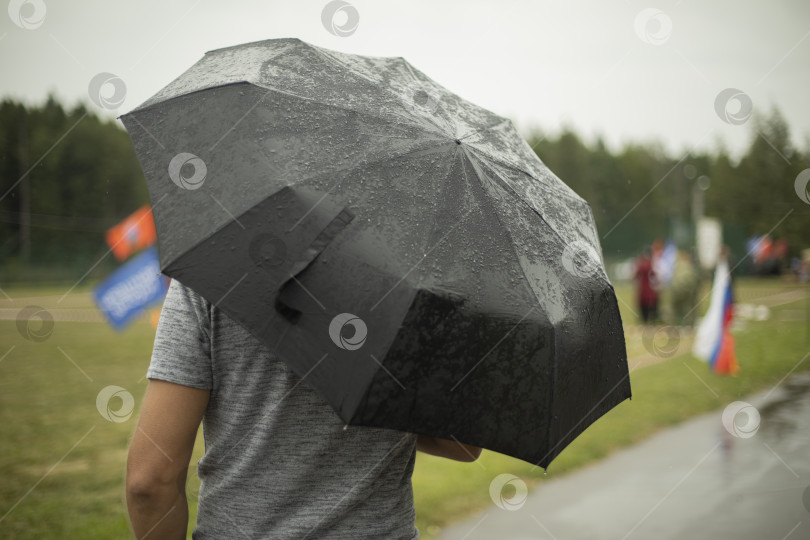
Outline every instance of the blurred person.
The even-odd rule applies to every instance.
[[[665,249],[665,245],[664,241],[657,237],[652,243],[650,247],[650,256],[653,262],[654,268],[657,261]]]
[[[692,253],[686,252],[679,252],[674,272],[671,288],[672,303],[674,320],[676,325],[693,326],[695,321],[697,296],[700,282],[698,273],[693,261]]]
[[[664,288],[671,284],[678,259],[679,250],[673,241],[669,240],[657,255],[653,250],[652,261],[653,269],[655,273],[657,282],[660,288]]]
[[[646,248],[636,260],[635,271],[634,277],[637,282],[637,291],[638,303],[641,314],[641,322],[644,324],[652,323],[658,319],[658,298],[656,275],[653,267],[650,248]]]
[[[788,261],[789,244],[786,238],[781,238],[776,241],[773,250],[773,256],[775,267],[774,273],[781,275],[789,264]]]
[[[774,273],[775,263],[773,252],[774,248],[774,243],[769,235],[765,235],[760,238],[754,257],[754,262],[757,274],[762,275],[770,275]]]
[[[482,449],[443,439],[383,429],[346,426],[324,399],[256,338],[211,303],[173,279],[161,313],[147,377],[149,381],[127,462],[126,498],[131,524],[137,538],[186,539],[188,512],[185,483],[199,424],[203,425],[205,452],[196,467],[201,483],[194,538],[274,538],[417,539],[411,479],[416,450],[460,461],[475,461]]]
[[[810,279],[810,248],[801,250],[801,257],[799,265],[799,279],[800,283],[807,283]]]

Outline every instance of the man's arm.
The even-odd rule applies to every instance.
[[[210,391],[192,388],[158,380],[150,380],[146,393],[137,428],[131,443],[127,462],[126,495],[128,511],[136,538],[140,539],[148,534],[150,540],[173,539],[185,539],[188,523],[188,510],[185,487],[186,476],[198,428],[208,402]]]
[[[423,435],[418,435],[417,442],[417,450],[421,451],[425,453],[458,461],[467,462],[473,462],[481,455],[482,448],[450,440]]]

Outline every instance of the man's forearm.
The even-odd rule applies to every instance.
[[[433,455],[458,461],[469,462],[475,461],[479,457],[481,452],[481,448],[455,441],[423,435],[419,435],[417,439],[417,450]]]
[[[127,489],[127,506],[135,537],[139,540],[146,537],[150,540],[185,540],[188,524],[188,506],[184,489],[178,489],[173,486],[169,489],[139,490]]]
[[[127,462],[126,496],[129,515],[137,539],[162,540],[185,540],[188,526],[188,504],[186,498],[185,483],[198,429],[209,399],[210,391],[188,387],[164,381],[150,379],[144,399],[139,421],[131,442]]]

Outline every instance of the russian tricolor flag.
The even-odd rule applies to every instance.
[[[696,333],[692,353],[698,358],[707,362],[712,370],[718,374],[736,374],[739,369],[735,354],[733,337],[730,332],[730,326],[733,316],[733,297],[730,274],[727,261],[721,258],[716,267],[709,309],[699,325]]]

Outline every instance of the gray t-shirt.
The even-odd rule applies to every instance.
[[[212,391],[203,421],[205,453],[196,466],[201,483],[195,539],[315,538],[376,539],[414,539],[420,537],[416,528],[411,480],[415,455],[416,435],[394,431],[350,426],[345,429],[342,421],[322,398],[246,330],[193,291],[173,280],[164,303],[147,377]]]

